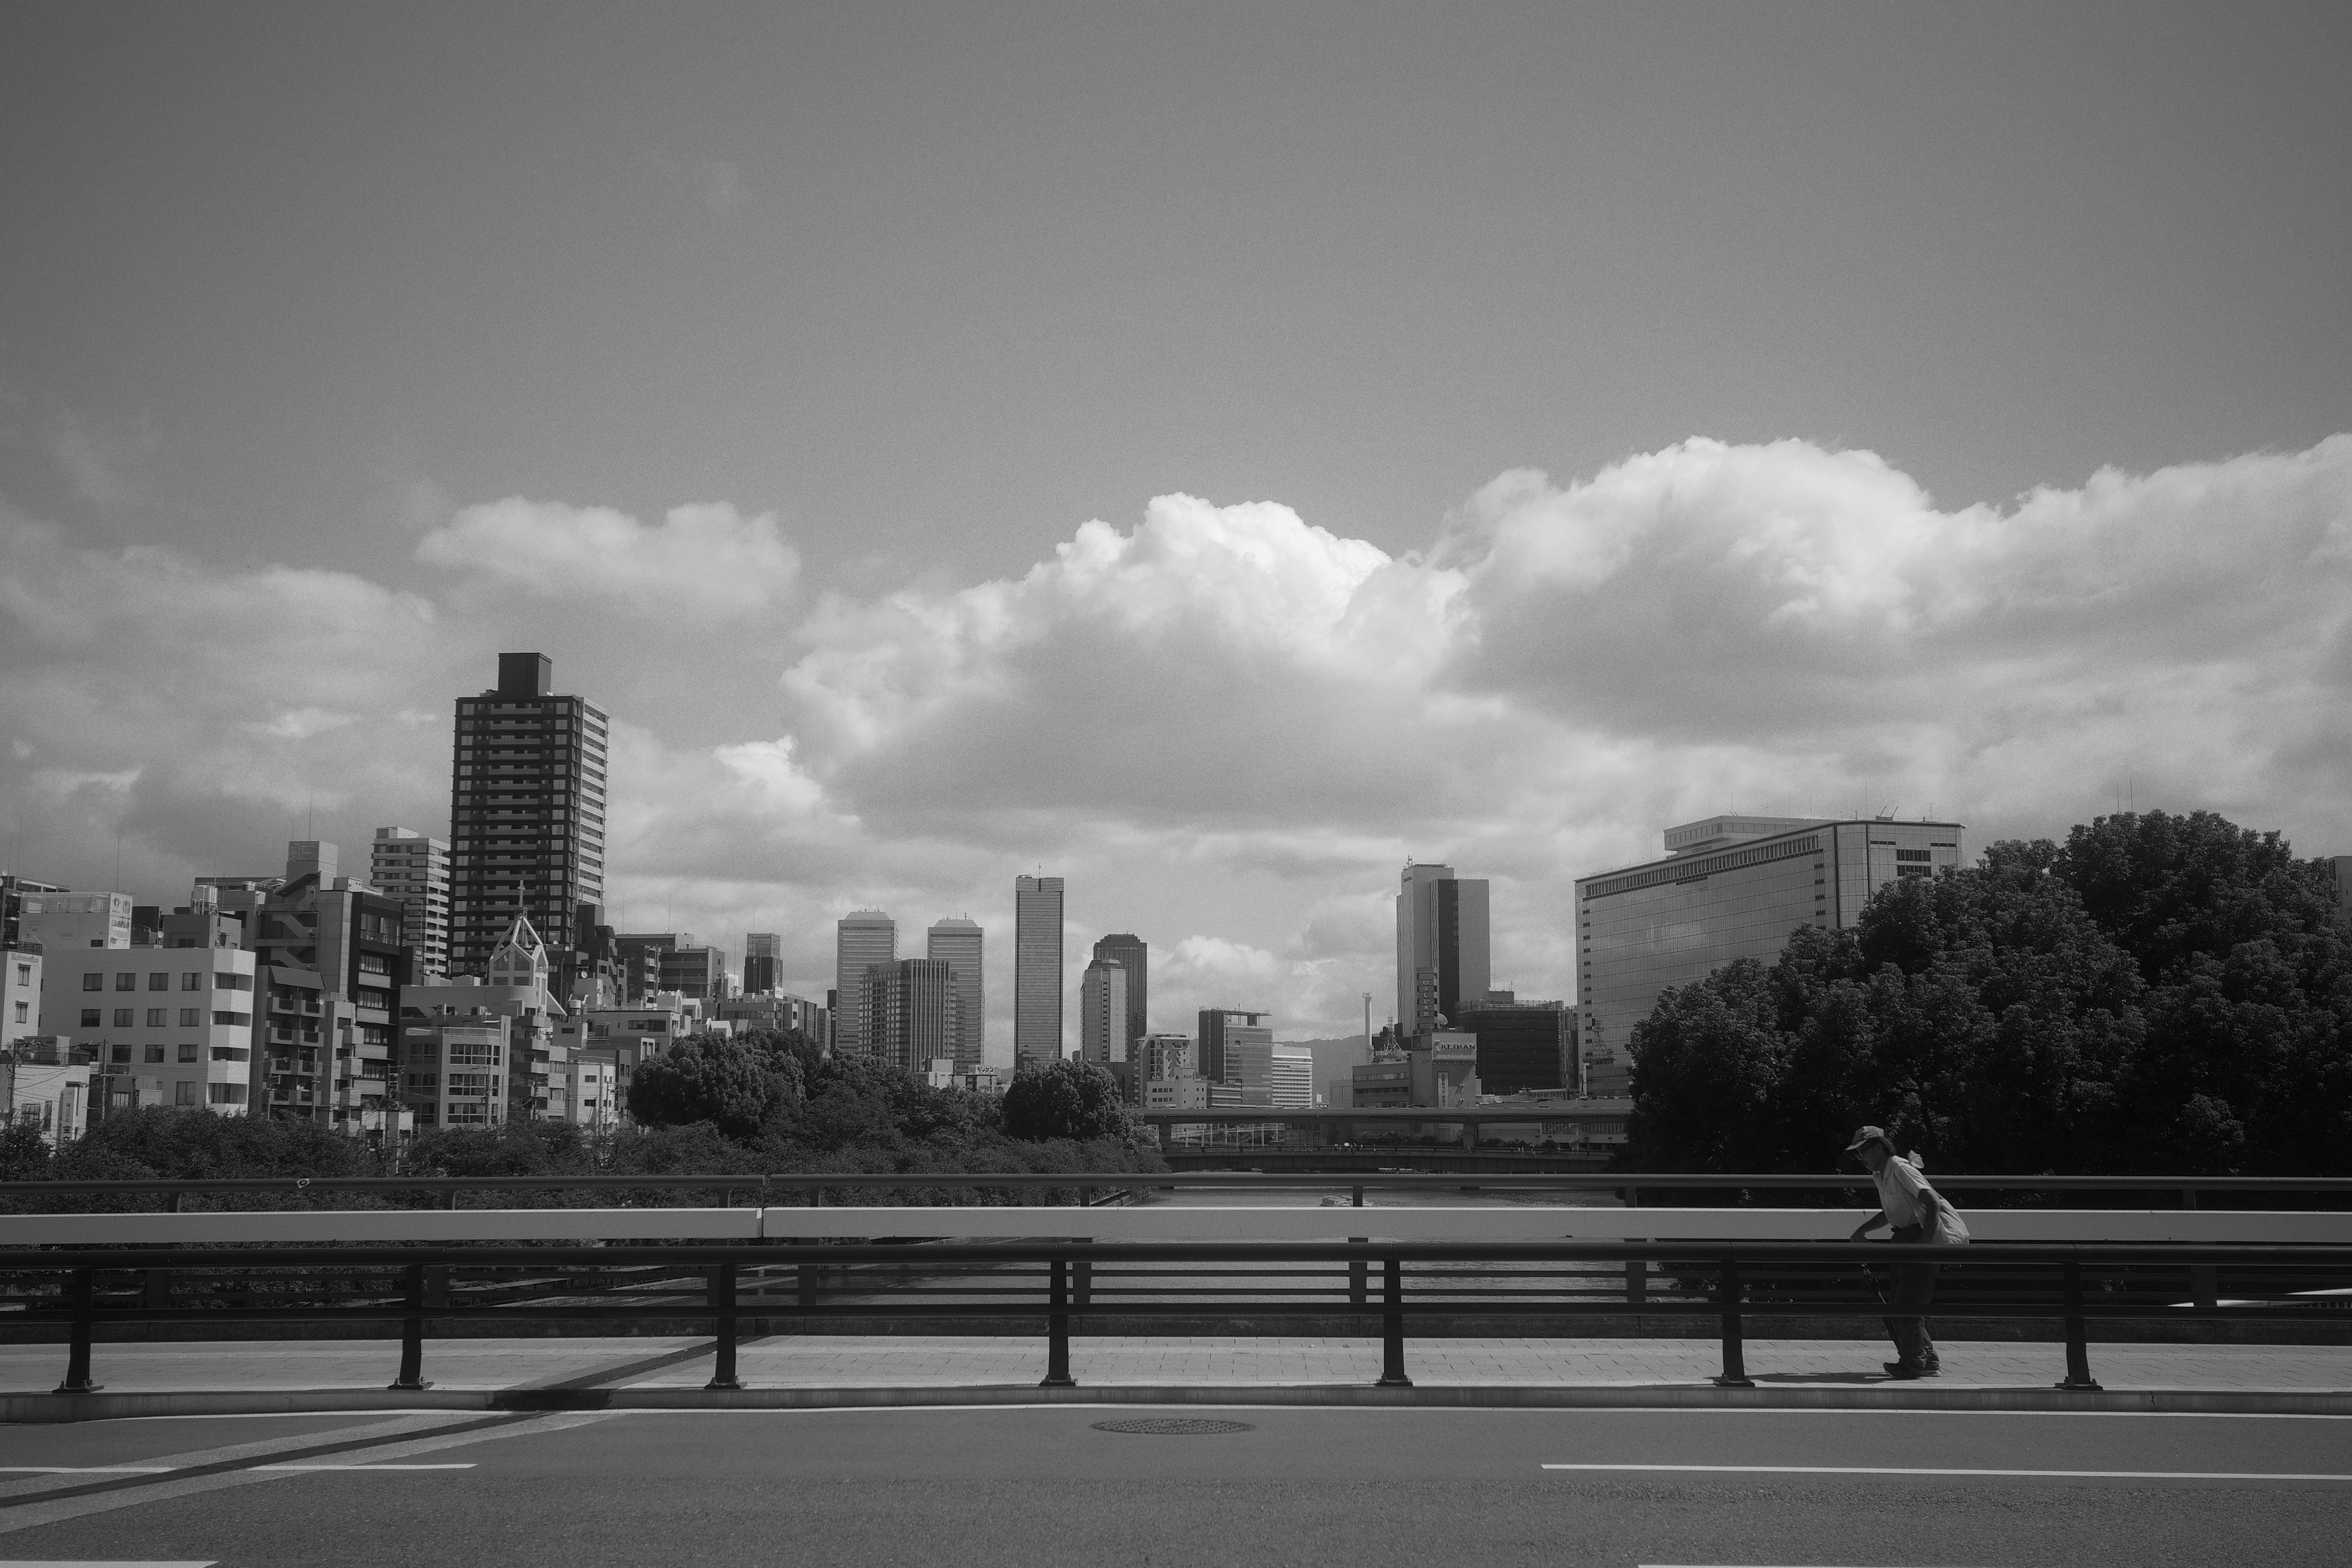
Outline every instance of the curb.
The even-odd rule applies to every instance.
[[[386,1411],[774,1410],[1074,1405],[1528,1409],[1673,1409],[2252,1415],[2352,1416],[2352,1393],[2166,1389],[2068,1392],[2054,1388],[1771,1387],[1725,1389],[1705,1384],[1559,1387],[1504,1385],[1438,1385],[1390,1388],[1354,1384],[1128,1385],[1064,1388],[999,1384],[940,1387],[793,1388],[718,1391],[682,1388],[399,1391],[373,1389],[0,1394],[0,1423],[47,1424],[139,1417]]]

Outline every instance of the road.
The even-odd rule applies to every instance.
[[[79,1473],[0,1474],[0,1562],[574,1565],[686,1563],[1028,1565],[1316,1563],[1943,1565],[2341,1564],[2352,1536],[2352,1418],[2019,1415],[1059,1406],[971,1409],[180,1418],[0,1428],[0,1465],[83,1468]],[[1247,1430],[1205,1435],[1115,1434],[1095,1424],[1158,1418],[1234,1421]]]

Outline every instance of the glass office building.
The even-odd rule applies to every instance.
[[[1794,930],[1806,923],[1834,929],[1853,925],[1871,895],[1892,880],[1961,865],[1962,826],[1949,822],[1717,816],[1666,830],[1664,858],[1578,879],[1580,1038],[1588,1095],[1622,1095],[1630,1089],[1630,1036],[1665,990],[1696,981],[1740,957],[1772,963]]]

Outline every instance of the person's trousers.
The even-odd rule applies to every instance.
[[[1938,1352],[1927,1330],[1924,1310],[1931,1302],[1941,1265],[1932,1261],[1906,1261],[1891,1266],[1892,1280],[1880,1295],[1891,1312],[1884,1321],[1896,1350],[1899,1363],[1914,1369],[1938,1364]],[[1923,1226],[1896,1226],[1892,1238],[1900,1243],[1916,1243],[1924,1239]]]

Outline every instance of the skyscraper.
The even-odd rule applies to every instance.
[[[1148,1033],[1149,944],[1130,933],[1114,933],[1099,939],[1094,945],[1093,955],[1096,959],[1111,958],[1118,962],[1126,972],[1127,1039],[1132,1041]],[[1123,1052],[1113,1052],[1118,1059],[1125,1059]]]
[[[870,1054],[876,1040],[870,1021],[866,970],[873,965],[894,965],[898,962],[896,924],[890,916],[879,910],[858,910],[842,918],[836,927],[836,986],[838,1001],[834,1016],[834,1047],[845,1055]]]
[[[1239,1084],[1244,1080],[1244,1059],[1246,1047],[1270,1051],[1273,1026],[1262,1023],[1271,1014],[1222,1009],[1202,1009],[1198,1016],[1199,1032],[1195,1057],[1199,1076],[1211,1082]]]
[[[777,933],[750,932],[746,934],[741,988],[746,996],[772,993],[779,989],[778,968],[781,942]]]
[[[457,699],[453,763],[449,964],[452,974],[480,975],[520,913],[547,946],[567,953],[576,943],[576,906],[603,900],[608,719],[583,697],[551,694],[551,661],[541,653],[500,653],[498,685],[477,697]]]
[[[1015,982],[1014,1046],[1016,1072],[1031,1065],[1045,1065],[1060,1059],[1063,1054],[1063,927],[1064,878],[1022,875],[1016,879]]]
[[[911,958],[868,964],[863,973],[864,1011],[868,1031],[867,1054],[908,1071],[925,1074],[932,1061],[950,1056],[958,1023],[959,999],[950,968],[945,961]]]
[[[951,1053],[960,1071],[984,1066],[984,1026],[983,928],[966,917],[943,918],[930,927],[927,934],[927,957],[949,964],[958,999],[958,1026]]]
[[[404,910],[402,942],[415,950],[417,979],[447,973],[450,884],[449,843],[402,826],[377,827],[371,847],[370,879],[379,892],[402,903]]]
[[[1118,959],[1097,954],[1083,974],[1081,989],[1081,1059],[1107,1068],[1118,1069],[1128,1061],[1129,1012],[1127,972]]]
[[[1441,864],[1406,864],[1396,902],[1398,942],[1397,952],[1398,1028],[1407,1036],[1422,1036],[1435,1030],[1438,1017],[1453,1018],[1465,1000],[1482,999],[1490,986],[1488,880],[1456,879],[1451,868]]]

